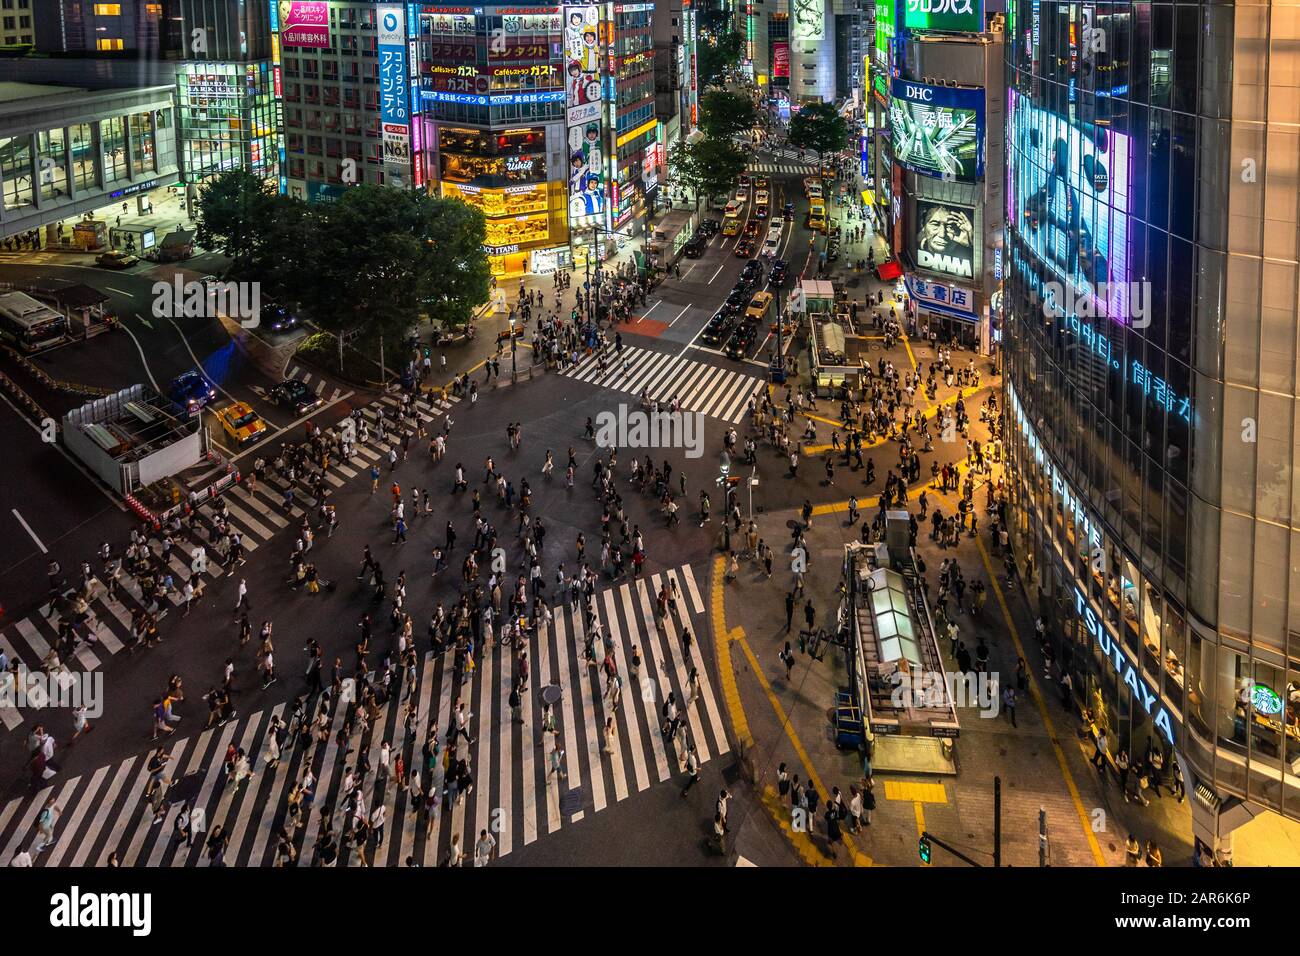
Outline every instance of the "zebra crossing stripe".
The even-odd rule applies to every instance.
[[[435,813],[431,815],[426,827],[426,839],[424,851],[424,866],[436,865],[443,820],[449,811],[444,802],[440,796]],[[444,666],[440,680],[438,714],[435,729],[449,726],[452,684],[455,679],[453,669]],[[441,753],[427,785],[441,789],[445,782]],[[449,742],[443,741],[443,753]]]
[[[44,864],[50,867],[58,866],[64,855],[72,845],[75,834],[83,817],[92,804],[91,800],[84,797],[91,797],[98,792],[100,786],[111,768],[110,764],[98,769],[92,776],[83,793],[83,799],[79,801],[65,821],[61,821],[62,831],[50,856]],[[4,821],[0,821],[1,828]]]
[[[252,534],[264,540],[270,539],[274,533],[240,506],[231,498],[225,502],[231,515],[247,530],[245,535]],[[251,497],[245,502],[278,528],[286,527],[288,522],[272,512],[266,505],[260,503],[255,497]]]
[[[269,796],[264,805],[263,816],[273,817],[278,808],[278,785],[283,787],[288,761],[283,759],[272,771],[273,777]],[[236,855],[244,839],[244,835],[252,815],[240,814],[236,824],[231,830],[231,852]],[[271,819],[259,820],[259,825],[254,831],[255,846],[265,847],[269,843]],[[267,732],[255,739],[255,744],[258,739],[269,740],[271,726],[275,718],[282,716],[286,705],[282,703],[272,709],[267,725]],[[261,749],[246,748],[251,768],[257,771]],[[256,775],[248,785],[251,792],[257,779]],[[249,866],[260,865],[260,856],[255,864],[250,856]],[[267,838],[259,843],[255,838],[261,834]],[[266,832],[262,834],[264,823]]]
[[[625,736],[631,746],[633,765],[637,786],[637,792],[647,789],[650,783],[641,742],[641,733],[635,705],[638,700],[645,704],[644,684],[640,683],[634,688],[630,688],[631,699],[627,703],[626,714],[628,726]],[[615,640],[622,653],[624,649],[621,628],[614,608],[613,589],[607,589],[603,595],[605,614],[604,625]],[[655,716],[652,712],[647,714],[647,729],[652,747],[655,739]],[[657,769],[661,766],[661,753],[655,750],[655,760]],[[659,779],[664,779],[666,775],[666,764],[660,774]],[[626,660],[631,661],[631,648],[627,648]]]
[[[565,784],[570,790],[582,787],[582,771],[576,736],[576,727],[573,715],[573,695],[570,691],[570,673],[574,665],[585,669],[586,663],[579,655],[565,652],[566,647],[573,646],[565,643],[565,630],[561,621],[557,621],[555,628],[550,628],[556,643],[555,672],[561,692],[559,723],[564,741]],[[581,808],[570,815],[570,823],[580,822],[586,813]],[[557,775],[557,791],[560,782]]]
[[[161,825],[161,830],[146,864],[153,869],[161,866],[168,850],[172,848],[172,834],[176,818],[180,812],[180,805],[174,802]],[[209,728],[199,734],[197,745],[192,752],[183,777],[188,777],[197,773],[200,769],[214,730]],[[174,782],[177,777],[173,776],[169,779]]]
[[[683,718],[702,760],[728,752],[719,709],[698,643],[683,644],[680,629],[695,627],[704,606],[690,565],[683,566],[598,591],[593,609],[629,694],[617,711],[608,705],[608,682],[588,665],[580,651],[586,635],[581,607],[561,606],[536,637],[533,673],[538,691],[553,683],[562,691],[556,710],[568,778],[552,781],[545,748],[537,748],[535,720],[541,706],[536,692],[530,694],[517,731],[506,702],[514,676],[511,652],[486,653],[473,682],[460,682],[448,656],[424,655],[418,686],[397,684],[366,737],[352,737],[347,746],[366,749],[375,768],[385,740],[400,754],[408,750],[401,717],[406,695],[418,694],[421,717],[410,740],[412,763],[433,788],[445,784],[441,763],[432,774],[418,760],[428,728],[449,727],[453,701],[462,697],[473,717],[475,790],[424,822],[411,795],[402,800],[395,780],[379,771],[365,783],[366,806],[385,805],[387,840],[375,850],[374,865],[395,865],[413,855],[435,863],[454,836],[468,857],[480,828],[495,834],[501,856],[535,841],[542,830],[540,802],[545,801],[545,833],[554,832],[671,776],[682,755],[661,735],[658,709],[670,690],[679,693]],[[38,855],[38,866],[101,862],[116,851],[123,866],[175,866],[201,864],[205,857],[205,833],[222,824],[230,837],[228,860],[233,865],[264,866],[275,853],[274,834],[284,813],[283,793],[308,765],[320,768],[315,804],[341,806],[338,782],[344,762],[336,735],[347,707],[336,706],[325,746],[300,740],[286,748],[274,769],[264,766],[270,721],[287,709],[282,703],[171,743],[168,775],[177,784],[194,785],[195,846],[187,847],[172,834],[181,801],[175,794],[158,825],[143,793],[148,774],[144,756],[134,756],[0,807],[0,838],[6,842],[2,863],[31,841],[39,809],[56,791],[64,814],[47,854]],[[249,754],[256,774],[237,790],[223,779],[223,754],[233,739]],[[294,833],[299,865],[309,864],[322,820],[308,809],[306,834]],[[668,580],[677,583],[678,606],[656,622],[653,596]],[[604,724],[611,717],[618,730],[610,754],[605,753]],[[700,695],[691,703],[687,675],[693,666],[700,676]],[[641,645],[642,669],[636,676],[630,672],[631,644]],[[561,811],[560,799],[581,790],[581,805]],[[355,865],[354,851],[342,848],[338,865]]]
[[[155,813],[150,803],[143,795],[139,807],[139,816],[134,833],[126,850],[120,857],[121,867],[130,868],[135,867],[155,827],[154,823]],[[181,740],[172,746],[168,754],[168,761],[159,779],[159,787],[166,787],[173,774],[173,768],[178,766],[191,740],[187,738]]]

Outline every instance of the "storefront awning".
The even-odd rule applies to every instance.
[[[862,191],[861,197],[864,202],[869,205],[875,205],[875,200],[873,190],[867,189]]]
[[[891,260],[880,264],[876,268],[878,278],[882,281],[891,281],[895,280],[902,275],[902,270],[900,265],[895,261]]]

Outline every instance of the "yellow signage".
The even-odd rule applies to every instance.
[[[443,181],[442,186],[443,197],[458,198],[479,209],[489,218],[496,218],[548,211],[548,187],[546,183],[529,186],[508,187],[504,189],[480,188]]]
[[[658,119],[651,119],[639,127],[624,134],[617,139],[616,146],[620,148],[629,142],[655,129]]]
[[[497,247],[520,244],[547,239],[549,235],[548,216],[544,213],[504,219],[491,219],[486,222],[486,245]]]

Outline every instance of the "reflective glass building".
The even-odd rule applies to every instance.
[[[1300,153],[1296,7],[1270,3],[1076,3],[1010,0],[1007,31],[1007,266],[1003,298],[1008,470],[1017,560],[1052,635],[1057,664],[1071,674],[1076,700],[1110,730],[1111,747],[1139,755],[1152,743],[1183,766],[1198,838],[1230,854],[1228,810],[1244,802],[1300,818],[1300,479],[1295,470],[1297,406],[1297,212]]]

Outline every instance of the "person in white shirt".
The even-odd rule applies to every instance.
[[[33,866],[33,858],[30,852],[26,849],[22,849],[12,857],[10,867],[29,868]]]
[[[474,866],[479,867],[487,865],[490,861],[497,844],[495,838],[485,829],[481,829],[475,848]]]

